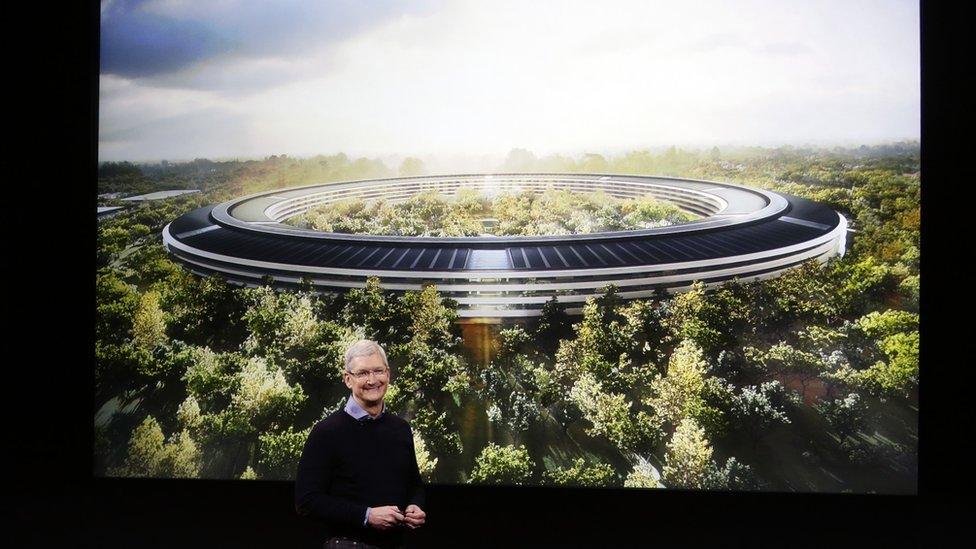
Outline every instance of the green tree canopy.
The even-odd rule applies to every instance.
[[[427,170],[423,161],[414,157],[407,157],[402,160],[398,169],[398,174],[401,176],[417,176],[426,174]]]
[[[690,416],[681,420],[671,440],[668,444],[663,471],[663,477],[667,487],[698,489],[706,489],[710,487],[709,481],[711,477],[714,464],[712,460],[713,450],[702,428]]]
[[[133,342],[137,347],[149,351],[162,344],[167,340],[165,318],[160,306],[160,296],[158,292],[148,290],[140,299],[139,306],[134,315],[132,333]]]
[[[476,459],[469,481],[476,484],[492,484],[521,485],[530,481],[534,465],[525,447],[505,446],[500,446],[490,442],[481,452]]]
[[[817,409],[835,432],[842,443],[850,436],[860,429],[864,422],[867,409],[867,405],[857,393],[849,393],[845,398],[826,400],[817,405]]]
[[[200,450],[187,431],[181,431],[167,442],[158,422],[151,416],[147,416],[139,426],[133,431],[129,441],[129,451],[124,464],[119,468],[110,472],[115,475],[137,477],[198,477],[200,468]]]
[[[295,478],[298,463],[306,440],[311,429],[296,430],[291,425],[279,432],[266,432],[259,435],[259,461],[263,471],[260,478],[291,480]]]
[[[686,418],[694,418],[698,423],[717,428],[721,421],[722,412],[710,404],[705,397],[713,390],[707,376],[708,365],[701,350],[693,340],[688,339],[681,342],[669,358],[667,374],[654,380],[650,388],[651,395],[643,402],[652,408],[658,421],[674,426],[678,425]]]
[[[543,472],[543,482],[548,484],[568,486],[608,487],[617,484],[616,474],[610,465],[602,462],[589,463],[583,458],[577,458],[570,467],[561,467]]]

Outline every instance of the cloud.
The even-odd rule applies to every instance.
[[[215,47],[178,66],[146,75],[129,76],[103,73],[100,102],[101,158],[188,158],[219,153],[223,156],[346,152],[351,155],[504,154],[513,147],[529,148],[538,155],[629,149],[673,144],[739,142],[762,144],[825,140],[918,138],[919,117],[918,12],[909,4],[848,4],[826,0],[811,6],[758,1],[655,4],[644,1],[612,2],[596,10],[591,2],[455,1],[439,6],[405,7],[397,3],[340,35],[315,36],[338,22],[318,21],[331,13],[343,21],[358,20],[353,4],[308,2],[308,11],[292,1],[282,4],[276,17],[249,3],[156,1],[130,6],[154,17],[203,25],[234,46],[225,51]]]
[[[308,58],[350,37],[408,13],[421,13],[432,8],[429,2],[335,0],[316,2],[290,0],[271,2],[225,0],[208,2],[175,0],[116,0],[102,5],[101,30],[101,73],[131,78],[150,78],[160,85],[201,89],[233,88],[236,74],[243,88],[275,83],[275,78],[255,78],[254,73],[262,71],[277,60],[288,59],[293,65],[295,59]],[[215,79],[199,76],[209,71],[218,73]],[[278,80],[291,74],[278,72]]]
[[[248,121],[233,110],[219,107],[206,107],[178,114],[106,129],[100,136],[100,155],[103,159],[122,158],[138,161],[166,159],[175,160],[190,160],[194,158],[207,158],[214,159],[261,154],[261,148],[255,146],[259,140]],[[214,135],[214,128],[220,128],[220,137]]]
[[[117,0],[106,6],[102,13],[100,61],[102,73],[120,75],[128,77],[141,77],[174,71],[233,48],[233,42],[205,24],[197,21],[181,21],[156,15],[141,9],[145,2]]]

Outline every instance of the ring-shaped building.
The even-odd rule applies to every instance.
[[[674,292],[686,290],[697,280],[710,287],[735,278],[746,281],[770,278],[813,258],[824,261],[845,251],[847,222],[843,216],[823,204],[788,195],[724,183],[654,176],[595,174],[534,174],[450,175],[379,179],[322,184],[264,192],[193,210],[170,223],[162,232],[168,252],[198,275],[220,274],[233,283],[257,287],[270,276],[276,287],[298,287],[304,278],[321,292],[339,292],[364,286],[368,277],[377,276],[385,289],[401,291],[419,290],[433,283],[442,294],[457,301],[462,319],[538,316],[544,303],[556,295],[570,313],[578,312],[588,297],[599,295],[608,284],[614,284],[624,299],[652,297],[659,290]],[[295,227],[282,222],[317,207],[349,199],[403,200],[428,190],[451,196],[463,189],[473,189],[490,195],[507,192],[561,190],[582,192],[602,191],[615,198],[655,197],[701,217],[688,223],[639,230],[551,236],[421,237],[329,233]]]

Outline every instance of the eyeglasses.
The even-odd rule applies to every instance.
[[[383,369],[380,369],[364,371],[354,372],[346,372],[351,376],[360,381],[367,379],[371,375],[377,378],[381,378],[386,376],[389,371],[388,367]]]

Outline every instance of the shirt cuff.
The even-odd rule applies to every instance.
[[[365,527],[366,527],[368,523],[368,520],[371,508],[367,506],[363,523],[364,528]]]

